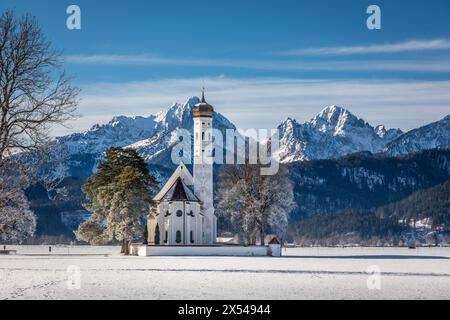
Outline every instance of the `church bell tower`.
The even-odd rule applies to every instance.
[[[216,229],[217,219],[214,213],[213,196],[213,144],[212,139],[213,117],[214,110],[212,106],[206,102],[203,87],[201,102],[195,105],[193,109],[194,125],[194,163],[193,167],[194,185],[194,193],[202,203],[202,210],[204,221],[203,244],[212,244],[216,242]]]

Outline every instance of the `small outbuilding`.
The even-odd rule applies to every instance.
[[[281,255],[281,244],[280,240],[276,237],[273,237],[272,240],[269,241],[268,248],[268,254],[274,257],[280,257]]]

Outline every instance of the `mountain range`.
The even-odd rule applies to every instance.
[[[333,105],[325,108],[312,119],[303,123],[289,117],[279,125],[280,143],[279,155],[282,162],[289,166],[291,178],[294,182],[296,199],[299,205],[293,216],[296,219],[320,212],[324,213],[357,206],[381,205],[387,202],[399,199],[422,187],[429,187],[444,181],[429,175],[442,169],[441,177],[447,177],[449,172],[448,153],[436,155],[432,153],[421,162],[401,160],[390,160],[423,150],[450,148],[450,115],[438,121],[405,133],[398,129],[388,129],[381,125],[373,126],[341,107]],[[201,100],[194,96],[184,103],[176,103],[165,110],[147,117],[136,117],[116,116],[108,123],[94,126],[88,131],[55,138],[53,158],[63,159],[57,167],[52,164],[39,164],[46,177],[61,181],[59,187],[66,191],[49,197],[42,184],[37,184],[26,191],[33,209],[38,216],[38,234],[70,234],[84,214],[82,204],[84,197],[80,189],[84,181],[94,173],[103,156],[103,152],[110,147],[134,147],[151,166],[152,173],[163,183],[174,168],[170,156],[173,146],[178,142],[177,129],[186,129],[193,132],[192,107]],[[224,132],[228,129],[236,129],[235,125],[220,113],[215,113],[213,121],[215,128]],[[416,170],[417,165],[422,166],[432,165],[434,169],[424,171]],[[401,169],[401,176],[394,173]],[[332,189],[324,188],[331,183]],[[346,186],[340,185],[343,178]],[[24,157],[28,162],[31,157]]]
[[[450,147],[450,115],[439,121],[411,131],[404,133],[399,129],[387,129],[382,125],[373,126],[341,107],[333,105],[325,108],[312,119],[303,123],[299,123],[294,119],[288,118],[278,126],[280,134],[280,158],[283,163],[299,161],[336,158],[357,152],[367,151],[373,153],[384,153],[394,156],[429,149]],[[175,103],[166,110],[147,117],[134,117],[118,116],[113,118],[109,123],[101,125],[95,125],[88,131],[57,138],[56,142],[58,150],[65,150],[69,158],[68,167],[65,174],[72,175],[77,172],[83,172],[82,176],[91,175],[106,148],[114,146],[135,148],[144,158],[148,163],[167,166],[171,149],[177,142],[177,129],[185,129],[193,131],[192,108],[199,102],[199,98],[193,96],[184,103]],[[236,129],[235,125],[220,113],[215,113],[213,121],[215,128],[223,132],[227,129]],[[83,157],[91,161],[82,161]]]
[[[118,116],[113,118],[109,123],[101,125],[95,125],[88,131],[81,133],[77,133],[57,138],[55,142],[55,149],[63,152],[68,160],[64,175],[85,178],[91,175],[102,158],[102,153],[110,147],[130,147],[136,149],[147,162],[156,166],[171,167],[170,154],[174,145],[178,143],[177,136],[178,129],[186,129],[193,132],[193,125],[192,108],[201,100],[197,97],[192,97],[182,104],[176,102],[166,110],[147,117],[134,117]],[[220,130],[224,133],[228,129],[237,129],[229,120],[219,113],[214,113],[213,118],[214,128]]]
[[[362,119],[358,118],[347,110],[341,107],[333,105],[324,109],[311,120],[302,124],[291,118],[287,118],[278,128],[280,131],[280,158],[282,162],[289,162],[320,159],[329,159],[357,152],[366,151],[373,153],[381,152],[389,142],[393,141],[404,133],[399,129],[386,129],[382,124],[374,127],[369,124]]]

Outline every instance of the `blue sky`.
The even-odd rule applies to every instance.
[[[82,90],[80,113],[83,117],[72,123],[72,129],[55,128],[54,135],[83,130],[98,122],[105,122],[115,115],[150,115],[176,102],[182,102],[192,95],[198,95],[202,82],[207,87],[207,99],[241,128],[271,128],[288,116],[307,121],[326,106],[333,104],[341,105],[374,125],[381,123],[406,130],[441,118],[450,112],[450,4],[449,0],[417,1],[323,1],[252,1],[217,0],[213,1],[174,1],[38,0],[1,0],[0,9],[13,8],[20,12],[30,12],[36,17],[55,47],[64,50],[67,71]],[[366,26],[366,8],[373,3],[379,5],[382,13],[382,30],[368,30]],[[81,7],[82,30],[66,29],[66,9],[71,3]]]

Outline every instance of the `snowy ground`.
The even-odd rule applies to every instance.
[[[18,250],[18,256],[0,256],[0,299],[214,299],[434,299],[450,299],[450,248],[421,248],[414,250],[402,248],[290,248],[283,252],[285,256],[281,258],[261,257],[125,257],[118,255],[119,247],[53,247],[52,254],[48,255],[48,247],[33,246],[7,247]],[[367,270],[381,270],[380,282],[375,276],[368,274]],[[75,272],[78,267],[80,271],[80,282]],[[381,288],[376,290],[378,282]]]

